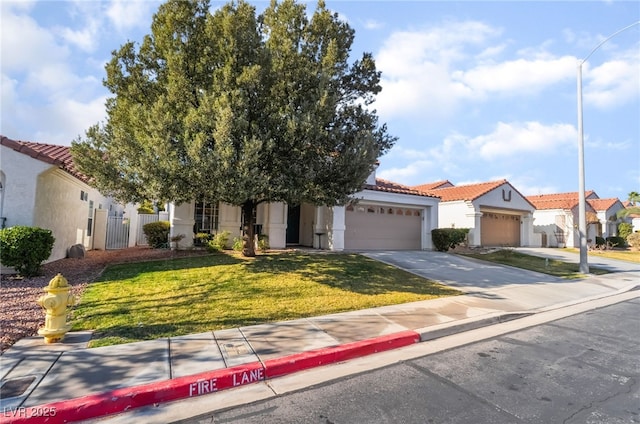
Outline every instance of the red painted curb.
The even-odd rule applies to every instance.
[[[112,391],[78,398],[8,411],[4,411],[0,418],[0,423],[28,423],[32,424],[49,423],[59,423],[79,421],[117,413],[153,404],[192,397],[211,393],[221,390],[248,384],[264,380],[264,368],[260,362],[254,362],[249,364],[192,375],[133,387],[117,389]]]
[[[414,331],[409,330],[388,335],[345,344],[333,347],[324,348],[264,361],[266,378],[273,378],[323,365],[334,363],[410,345],[420,342],[420,335]]]
[[[13,410],[5,410],[0,416],[0,424],[9,423],[20,424],[61,423],[85,420],[118,413],[145,406],[203,395],[230,388],[245,385],[323,365],[334,363],[410,345],[420,342],[420,335],[414,331],[409,330],[401,332],[337,346],[319,349],[265,361],[264,365],[259,362],[223,369],[132,387],[117,389],[107,392],[73,399]]]

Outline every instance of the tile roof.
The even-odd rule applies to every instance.
[[[612,207],[618,202],[622,205],[622,204],[618,198],[611,198],[607,199],[587,199],[587,202],[597,211],[606,211]]]
[[[440,181],[433,182],[431,183],[427,183],[416,186],[411,187],[411,188],[419,191],[428,192],[437,189],[442,188],[455,186],[448,180],[442,180]]]
[[[503,180],[473,184],[441,188],[428,191],[429,194],[441,197],[442,202],[462,200],[468,201],[472,201],[497,188],[505,184],[508,184],[507,180]]]
[[[569,192],[567,193],[560,193],[539,195],[527,196],[527,200],[533,204],[537,210],[543,210],[558,209],[569,210],[578,205],[579,197],[578,192]],[[595,194],[594,190],[585,192],[585,198]],[[590,201],[599,199],[589,199]]]
[[[21,153],[43,162],[58,166],[65,171],[73,176],[86,183],[89,183],[89,178],[83,174],[76,168],[71,155],[69,146],[64,146],[42,143],[12,140],[4,136],[0,136],[0,144]]]
[[[364,189],[393,193],[414,195],[428,197],[440,197],[436,195],[419,191],[407,186],[389,181],[378,178],[376,178],[376,186],[368,184],[364,186]]]

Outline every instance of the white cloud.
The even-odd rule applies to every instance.
[[[137,1],[125,0],[112,0],[106,11],[106,15],[110,20],[112,24],[118,31],[122,31],[136,27],[141,28],[145,28],[149,27],[150,19],[152,15],[152,11],[158,7],[159,2],[138,0]]]
[[[69,57],[69,50],[57,43],[53,34],[48,30],[39,26],[31,17],[17,12],[10,8],[5,7],[3,2],[1,35],[2,39],[2,66],[3,72],[21,72],[37,68],[43,63],[60,62]]]
[[[363,22],[363,25],[365,29],[371,30],[375,30],[383,28],[385,26],[384,23],[377,21],[373,19],[368,19]]]
[[[637,54],[634,56],[621,57],[606,62],[592,69],[583,69],[583,85],[584,101],[585,105],[593,105],[599,108],[605,109],[623,105],[631,100],[640,97],[640,59]]]
[[[538,59],[534,60],[520,59],[498,63],[487,64],[478,66],[467,71],[461,71],[453,73],[453,78],[467,86],[474,95],[473,97],[483,96],[489,93],[508,93],[509,95],[536,92],[559,81],[575,78],[576,61],[574,57],[565,56],[557,59]]]
[[[540,154],[547,155],[557,153],[559,149],[575,143],[577,136],[576,130],[572,125],[562,124],[544,125],[538,122],[514,123],[507,123],[499,122],[492,133],[475,137],[464,141],[470,151],[480,155],[484,160],[490,160],[501,157],[507,157],[522,154]]]

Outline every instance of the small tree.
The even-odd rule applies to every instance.
[[[20,226],[15,226],[0,230],[0,261],[3,265],[14,267],[17,272],[26,277],[30,277],[38,275],[41,269],[41,264],[50,257],[55,240],[50,230],[36,227]]]
[[[633,233],[633,226],[631,223],[623,222],[618,224],[617,233],[618,231],[618,236],[623,239],[626,240],[629,235]]]

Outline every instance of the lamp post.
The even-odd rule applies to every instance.
[[[577,107],[578,129],[578,148],[579,164],[578,168],[579,176],[579,187],[578,200],[579,204],[578,215],[578,221],[580,256],[579,271],[585,274],[589,273],[589,268],[587,258],[587,234],[586,211],[585,184],[584,157],[583,111],[582,90],[582,66],[596,50],[612,38],[624,31],[636,25],[640,24],[640,20],[617,31],[602,41],[595,47],[591,51],[586,57],[578,62],[577,71]]]

